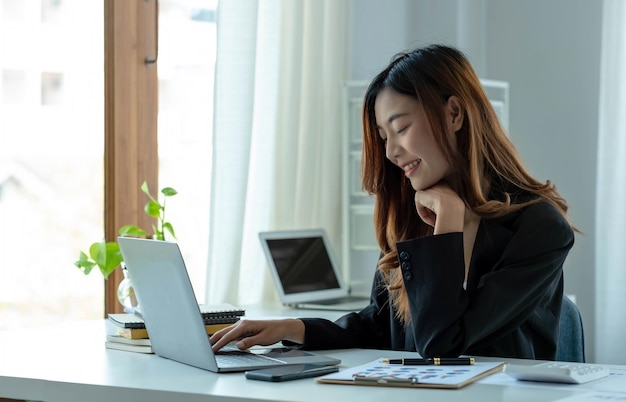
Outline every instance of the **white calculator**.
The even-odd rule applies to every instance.
[[[610,368],[594,365],[577,363],[555,362],[549,362],[536,365],[519,365],[509,364],[505,366],[504,372],[510,376],[518,380],[528,381],[551,382],[559,383],[580,384],[606,377],[610,375]]]

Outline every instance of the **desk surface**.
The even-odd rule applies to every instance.
[[[245,379],[243,373],[216,374],[151,355],[105,349],[106,319],[78,323],[71,328],[66,326],[19,330],[0,331],[0,397],[42,401],[114,401],[118,402],[144,400],[159,401],[341,401],[379,402],[390,399],[399,400],[418,399],[422,401],[484,401],[552,401],[574,395],[588,389],[580,386],[519,384],[502,374],[497,374],[458,390],[408,389],[320,384],[313,379],[305,379],[280,383],[269,383]],[[359,365],[380,357],[400,357],[408,353],[353,349],[321,352],[341,359],[343,368]],[[278,311],[277,316],[320,315],[313,312],[299,312]],[[616,388],[594,388],[602,390],[617,390],[620,386]],[[339,313],[323,313],[330,318]],[[615,366],[625,373],[626,366]],[[526,364],[536,363],[532,361],[516,361]]]

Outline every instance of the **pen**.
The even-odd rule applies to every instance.
[[[425,359],[421,358],[412,358],[390,359],[385,359],[381,360],[381,363],[386,364],[417,365],[437,365],[435,366],[444,365],[473,365],[475,361],[473,357],[465,357],[463,358],[429,358]]]

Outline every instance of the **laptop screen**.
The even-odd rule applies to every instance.
[[[306,303],[343,297],[349,294],[348,288],[343,281],[340,270],[335,261],[330,243],[326,233],[323,229],[309,229],[305,230],[294,230],[263,232],[259,233],[260,240],[277,290],[282,303],[288,305]]]
[[[321,237],[278,239],[266,240],[285,294],[289,294],[322,290],[333,289],[340,287],[331,262]]]

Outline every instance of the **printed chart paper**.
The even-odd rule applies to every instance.
[[[477,362],[472,365],[448,365],[444,366],[424,365],[417,366],[381,363],[381,358],[365,364],[321,377],[318,381],[324,383],[355,383],[354,377],[383,378],[388,378],[392,380],[413,380],[414,384],[408,381],[404,386],[428,386],[444,388],[458,388],[502,368],[504,362]],[[396,383],[387,385],[403,386]]]

